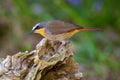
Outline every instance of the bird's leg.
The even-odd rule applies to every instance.
[[[61,41],[62,45],[65,45],[67,43],[65,41]]]
[[[59,48],[60,45],[64,45],[65,46],[69,43],[71,42],[69,40],[65,40],[63,41],[58,41],[57,44]]]
[[[59,41],[57,43],[59,46],[63,43]]]
[[[71,42],[68,40],[64,40],[66,41],[62,41],[62,45],[66,45],[65,46],[69,43]]]

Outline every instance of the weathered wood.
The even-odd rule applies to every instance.
[[[68,43],[65,45],[60,44],[60,42],[55,42],[44,39],[37,44],[36,49],[31,51],[32,52],[25,51],[27,52],[20,52],[12,56],[7,56],[6,59],[1,59],[0,62],[0,80],[80,80],[82,77],[82,73],[80,72],[80,68],[79,64],[72,59],[73,51],[72,52],[72,47],[71,43]]]

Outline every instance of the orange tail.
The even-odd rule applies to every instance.
[[[102,31],[102,29],[98,28],[80,28],[78,29],[82,31],[83,30],[91,30],[98,31]]]

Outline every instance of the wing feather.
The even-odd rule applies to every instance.
[[[46,32],[50,34],[56,34],[65,33],[69,31],[73,30],[77,28],[82,28],[84,27],[80,27],[76,25],[66,22],[55,20],[57,21],[51,21],[47,23],[46,28]]]

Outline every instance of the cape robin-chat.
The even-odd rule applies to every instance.
[[[62,21],[58,20],[53,20],[55,21],[41,22],[36,24],[32,29],[32,33],[36,33],[41,34],[41,35],[49,40],[58,41],[63,42],[68,39],[76,33],[84,30],[101,30],[97,28],[85,28],[77,25]]]

